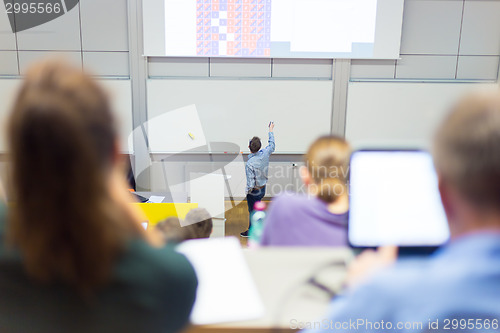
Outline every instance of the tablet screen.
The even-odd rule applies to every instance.
[[[435,172],[431,155],[427,152],[421,151],[357,151],[352,154],[350,168],[350,188],[349,241],[352,246],[359,247],[374,247],[384,245],[413,246],[440,246],[449,239],[449,229],[438,191],[437,176]]]

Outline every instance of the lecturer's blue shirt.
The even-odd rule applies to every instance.
[[[475,233],[457,239],[434,254],[431,258],[425,259],[402,260],[353,292],[349,292],[333,301],[328,315],[309,325],[317,325],[310,332],[500,332],[500,233]],[[453,323],[460,325],[467,324],[466,329],[454,328]],[[382,321],[386,324],[385,329],[376,329],[376,325],[380,325]],[[490,323],[489,330],[485,329],[486,320]],[[389,322],[392,328],[386,327]],[[417,323],[423,323],[420,328]],[[402,328],[400,323],[407,326]],[[479,329],[481,322],[483,328]]]
[[[275,141],[273,132],[269,132],[269,142],[268,146],[256,153],[253,153],[248,156],[248,160],[245,168],[247,181],[246,190],[246,194],[250,193],[252,189],[266,185],[268,178],[269,159],[271,154],[275,151]]]

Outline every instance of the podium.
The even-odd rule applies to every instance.
[[[208,174],[198,173],[190,173],[190,192],[191,202],[196,202],[200,208],[206,208],[212,217],[213,225],[213,231],[211,237],[225,237],[225,197],[224,192],[225,180],[225,176],[221,174],[216,174],[212,173]]]

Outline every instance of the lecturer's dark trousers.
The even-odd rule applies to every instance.
[[[262,200],[262,199],[265,195],[266,186],[263,187],[259,189],[254,189],[249,193],[247,195],[247,200],[248,208],[250,215],[254,209],[254,207],[255,203]],[[247,229],[250,229],[251,225],[251,220],[249,216],[249,228]]]

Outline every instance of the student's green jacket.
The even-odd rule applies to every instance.
[[[39,332],[90,333],[110,332],[117,333],[135,332],[140,333],[169,332],[178,332],[188,323],[189,317],[195,298],[197,283],[196,275],[191,265],[183,255],[176,253],[170,246],[159,249],[150,246],[142,240],[136,239],[129,242],[114,267],[112,279],[108,285],[96,293],[95,297],[85,301],[72,289],[62,284],[43,285],[31,279],[25,273],[19,253],[7,249],[5,245],[6,207],[0,204],[0,332],[14,333],[18,332],[35,333]]]

